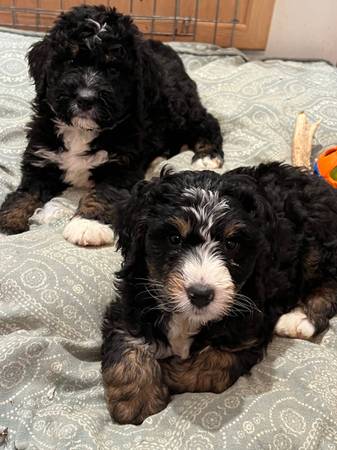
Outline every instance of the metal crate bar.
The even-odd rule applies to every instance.
[[[232,20],[233,25],[231,31],[230,43],[230,47],[234,47],[234,40],[236,27],[239,22],[238,15],[240,4],[240,0],[236,0],[235,4],[234,15],[233,19]]]

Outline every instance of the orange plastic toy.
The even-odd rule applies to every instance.
[[[319,155],[317,159],[314,164],[314,171],[317,175],[321,176],[332,186],[337,189],[337,146],[329,148]]]

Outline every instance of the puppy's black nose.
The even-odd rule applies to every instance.
[[[200,283],[197,283],[192,285],[186,289],[187,294],[192,304],[199,308],[206,306],[213,300],[214,296],[214,289],[207,285],[204,285]]]
[[[83,96],[79,95],[76,100],[76,102],[79,108],[83,110],[83,111],[88,110],[93,106],[94,100],[94,96],[89,96],[87,95]]]

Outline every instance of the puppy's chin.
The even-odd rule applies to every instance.
[[[190,304],[182,308],[182,312],[180,314],[191,323],[192,326],[202,326],[212,321],[216,321],[220,320],[228,314],[230,309],[230,305],[234,302],[233,301],[234,294],[225,298],[219,299],[219,298],[212,303],[202,308],[198,308]],[[179,314],[179,308],[175,309],[176,314]],[[189,300],[185,300],[185,306]]]
[[[97,123],[93,120],[92,119],[78,116],[76,116],[72,118],[71,122],[74,127],[83,129],[88,130],[100,129]]]

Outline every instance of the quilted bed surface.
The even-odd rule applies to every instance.
[[[245,376],[223,394],[188,394],[175,397],[166,410],[146,420],[142,426],[118,426],[110,421],[104,402],[99,359],[101,318],[107,303],[114,297],[113,276],[120,263],[120,257],[113,247],[96,249],[78,248],[64,241],[61,234],[63,226],[72,214],[80,193],[71,190],[62,197],[52,200],[43,211],[36,212],[29,232],[13,237],[0,236],[0,431],[8,426],[7,449],[110,449],[154,450],[167,449],[209,450],[214,449],[337,449],[337,319],[332,320],[330,330],[312,342],[275,338],[264,361],[254,368],[250,376]],[[322,119],[316,140],[323,145],[337,143],[337,69],[323,62],[307,63],[278,61],[250,62],[239,52],[233,49],[226,50],[200,44],[172,44],[180,53],[190,74],[196,81],[204,103],[220,120],[224,136],[225,168],[275,159],[290,161],[290,146],[297,112],[305,111],[311,120]],[[27,49],[37,38],[33,36],[0,32],[0,200],[19,183],[19,160],[25,146],[24,126],[29,118],[33,87],[28,77],[25,56]],[[173,159],[170,163],[179,170],[190,167],[191,152],[186,152]],[[53,220],[47,223],[46,212],[52,212]]]

